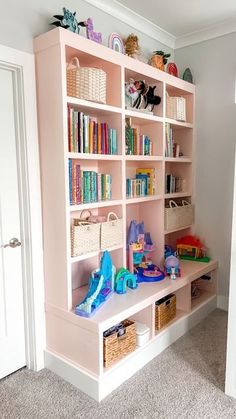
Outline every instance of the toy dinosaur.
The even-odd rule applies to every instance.
[[[68,9],[64,7],[63,8],[63,15],[54,15],[53,17],[57,19],[58,19],[58,21],[52,22],[51,25],[54,25],[58,27],[62,27],[71,31],[75,33],[79,34],[80,30],[80,27],[86,27],[87,25],[87,23],[83,21],[79,22],[77,20],[75,16],[76,14],[76,12],[73,13]]]

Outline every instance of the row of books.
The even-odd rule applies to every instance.
[[[99,154],[111,154],[113,155],[118,153],[117,146],[117,133],[116,129],[111,128],[106,122],[100,122],[97,118],[90,116],[78,111],[72,107],[68,105],[68,148],[70,152],[86,153]]]
[[[138,129],[136,128],[126,127],[125,135],[126,141],[126,155],[144,155],[142,156],[150,155],[150,157],[153,153],[153,144],[149,137],[145,135],[140,134]]]
[[[128,198],[139,197],[143,197],[156,194],[155,193],[155,169],[146,169],[140,168],[142,169],[136,169],[136,173],[135,178],[130,178],[126,179],[126,195]]]
[[[106,200],[110,200],[112,197],[112,192],[111,188],[112,184],[112,178],[110,174],[97,173],[96,171],[81,170],[80,164],[75,160],[69,158],[69,191],[70,205],[76,205],[84,203],[91,203]]]
[[[173,135],[173,130],[170,124],[168,123],[166,123],[165,130],[165,156],[168,157],[178,157],[182,156],[182,153],[180,151],[180,145],[174,142]]]
[[[172,175],[173,174],[166,174],[165,185],[165,193],[173,193],[184,192],[186,188],[185,187],[186,180],[180,177]]]

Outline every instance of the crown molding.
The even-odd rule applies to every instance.
[[[179,37],[176,38],[175,46],[175,50],[181,48],[202,42],[222,36],[235,32],[236,32],[236,19],[232,20],[217,24],[218,25],[211,26],[202,30],[186,34],[186,35]]]
[[[115,0],[84,0],[88,3],[98,8],[121,21],[159,42],[173,49],[175,48],[176,37],[156,25],[127,7],[121,4]]]

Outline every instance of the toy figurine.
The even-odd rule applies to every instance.
[[[131,33],[127,38],[124,43],[125,47],[125,54],[133,58],[137,58],[138,55],[140,51],[138,36]]]
[[[78,22],[75,16],[76,14],[76,12],[73,13],[68,9],[64,7],[63,8],[63,15],[54,15],[53,17],[59,20],[51,23],[51,24],[57,26],[57,27],[61,27],[69,30],[75,33],[79,34],[80,30],[80,25],[81,27],[85,27],[87,26],[86,22],[80,21],[82,22]]]
[[[178,258],[173,255],[169,256],[165,259],[165,274],[170,276],[171,279],[176,279],[177,276],[181,276],[180,265]]]
[[[162,51],[155,51],[154,50],[153,55],[150,60],[150,64],[154,67],[160,70],[164,71],[164,67],[166,63],[167,65],[168,58],[172,55],[170,54],[166,54]]]
[[[206,256],[206,249],[204,245],[201,242],[198,237],[189,235],[190,236],[185,236],[177,240],[177,252],[179,257],[183,259],[199,261],[204,262],[209,262],[210,258]]]
[[[94,29],[93,22],[94,21],[90,18],[88,18],[86,22],[86,30],[87,38],[94,41],[98,43],[102,43],[102,33],[100,32],[96,32],[92,29]]]

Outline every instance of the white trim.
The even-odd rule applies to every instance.
[[[228,311],[229,298],[223,295],[218,295],[217,298],[217,308],[222,309],[220,310]]]
[[[202,30],[191,33],[186,34],[182,36],[176,38],[175,47],[175,49],[183,48],[184,47],[212,39],[229,34],[235,32],[236,32],[236,20],[231,20],[226,22],[222,23],[202,29]]]
[[[115,0],[84,0],[88,3],[102,10],[106,13],[118,19],[124,23],[143,33],[157,41],[169,47],[170,48],[174,49],[176,37],[163,29],[156,25],[152,22],[138,14],[129,8],[119,3]]]
[[[27,366],[36,371],[44,367],[45,330],[44,307],[43,265],[42,238],[41,199],[37,124],[34,57],[33,55],[0,45],[0,64],[11,70],[13,75],[15,89],[15,98],[17,110],[16,121],[18,126],[19,136],[17,147],[18,172],[21,201],[21,213],[22,235],[21,240],[23,240],[25,245],[22,252],[23,262],[23,279],[26,333],[26,356]]]
[[[236,164],[235,164],[234,179],[234,186],[233,209],[232,225],[231,248],[231,258],[230,275],[229,306],[228,323],[227,346],[226,369],[225,391],[227,395],[236,398],[236,359],[235,355],[236,349],[236,330],[235,326],[236,322],[236,306],[235,302],[236,288],[236,280],[235,282],[236,274]],[[236,163],[236,151],[235,153],[235,163]]]
[[[154,358],[189,330],[201,321],[212,311],[216,308],[216,297],[213,297],[191,313],[185,315],[175,322],[174,322],[161,333],[143,347],[141,347],[135,352],[129,355],[121,361],[109,371],[99,377],[93,375],[80,368],[58,354],[48,350],[45,351],[45,366],[96,400],[100,401],[104,398]]]

